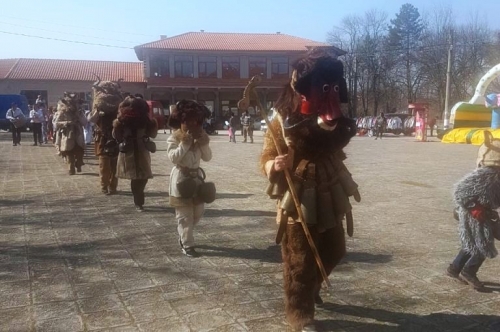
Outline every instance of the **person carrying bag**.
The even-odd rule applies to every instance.
[[[204,171],[199,167],[201,160],[208,162],[212,157],[212,152],[209,146],[209,137],[202,127],[203,123],[210,113],[206,107],[195,101],[187,100],[181,100],[175,106],[169,120],[169,126],[175,129],[167,141],[167,149],[168,157],[174,165],[170,174],[169,195],[170,205],[175,208],[176,219],[178,226],[179,242],[183,253],[189,257],[198,257],[199,255],[195,250],[195,243],[193,233],[194,227],[200,220],[204,211],[204,204],[212,202],[215,198],[215,185],[204,181],[205,177]]]
[[[131,180],[131,190],[133,194],[134,204],[138,212],[142,212],[145,201],[144,189],[149,179],[153,178],[151,167],[151,160],[150,153],[156,150],[155,143],[148,138],[156,138],[158,127],[156,120],[151,120],[148,115],[149,107],[146,102],[141,98],[129,96],[120,104],[117,118],[113,123],[113,137],[119,142],[118,146],[117,177]]]

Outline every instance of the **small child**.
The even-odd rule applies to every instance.
[[[171,171],[169,189],[169,201],[171,206],[175,208],[175,213],[178,226],[179,242],[182,252],[189,257],[197,257],[201,255],[195,250],[194,228],[201,219],[204,211],[204,201],[197,190],[204,173],[200,166],[201,161],[209,162],[212,157],[212,152],[209,146],[210,139],[202,127],[204,121],[210,115],[210,111],[203,105],[195,101],[189,100],[181,100],[177,104],[169,119],[170,125],[175,130],[167,140],[167,156],[174,165]]]
[[[485,138],[484,143],[479,149],[476,169],[456,184],[454,193],[455,211],[455,217],[459,222],[459,229],[461,244],[461,249],[457,256],[447,269],[446,274],[451,277],[466,283],[477,289],[481,289],[485,286],[477,277],[477,272],[486,258],[495,258],[498,253],[495,247],[494,239],[500,240],[500,224],[499,220],[500,204],[500,139],[494,139],[490,131],[485,131]]]

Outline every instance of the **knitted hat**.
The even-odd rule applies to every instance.
[[[495,139],[491,133],[491,132],[484,130],[484,144],[479,148],[477,162],[477,167],[500,167],[500,139]]]

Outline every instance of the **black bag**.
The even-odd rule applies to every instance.
[[[155,142],[154,142],[148,137],[146,135],[143,139],[144,143],[146,148],[149,152],[154,153],[156,152],[156,146]]]
[[[126,139],[120,143],[119,144],[118,148],[120,153],[125,153],[133,151],[134,147],[133,142],[132,143],[130,139]]]
[[[181,198],[192,198],[196,196],[200,198],[203,202],[207,203],[211,203],[215,200],[216,196],[216,190],[214,182],[205,182],[206,174],[202,168],[199,168],[195,170],[181,170],[181,172],[184,176],[178,180],[176,184]],[[200,177],[197,170],[201,171],[201,175]]]
[[[193,198],[197,192],[197,188],[198,184],[197,183],[196,178],[195,178],[188,176],[182,178],[177,181],[176,185],[180,195],[181,195],[181,198]]]
[[[203,176],[201,180],[202,180],[202,182],[199,186],[197,195],[201,198],[203,202],[208,203],[212,203],[216,198],[216,188],[214,183],[212,182],[205,182],[206,176],[205,171],[201,168],[199,168]]]
[[[117,141],[113,139],[110,139],[106,141],[106,142],[103,149],[105,154],[109,156],[117,156],[119,151],[119,147]]]

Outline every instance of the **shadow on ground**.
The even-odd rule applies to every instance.
[[[196,247],[202,250],[203,256],[239,258],[244,259],[258,260],[262,262],[277,263],[281,263],[281,255],[280,246],[278,245],[269,246],[269,247],[265,249],[251,248],[247,248],[243,249],[217,246],[204,245],[200,245]]]
[[[441,312],[425,315],[421,315],[370,308],[361,306],[349,305],[341,305],[330,303],[325,303],[320,310],[351,316],[358,318],[374,320],[391,325],[384,325],[376,323],[356,323],[355,331],[382,331],[386,332],[403,331],[443,331],[443,327],[448,331],[500,331],[500,316],[490,315],[467,315],[457,314],[450,312]],[[331,325],[343,324],[341,320],[322,320],[317,322],[317,326],[320,331],[331,331]],[[348,321],[352,324],[354,322]]]
[[[272,217],[276,216],[276,212],[259,210],[247,210],[225,209],[205,209],[205,217]]]
[[[346,256],[344,258],[341,262],[340,264],[343,264],[351,262],[363,262],[377,264],[382,264],[389,263],[392,259],[392,255],[384,254],[373,254],[366,252],[347,252]]]

